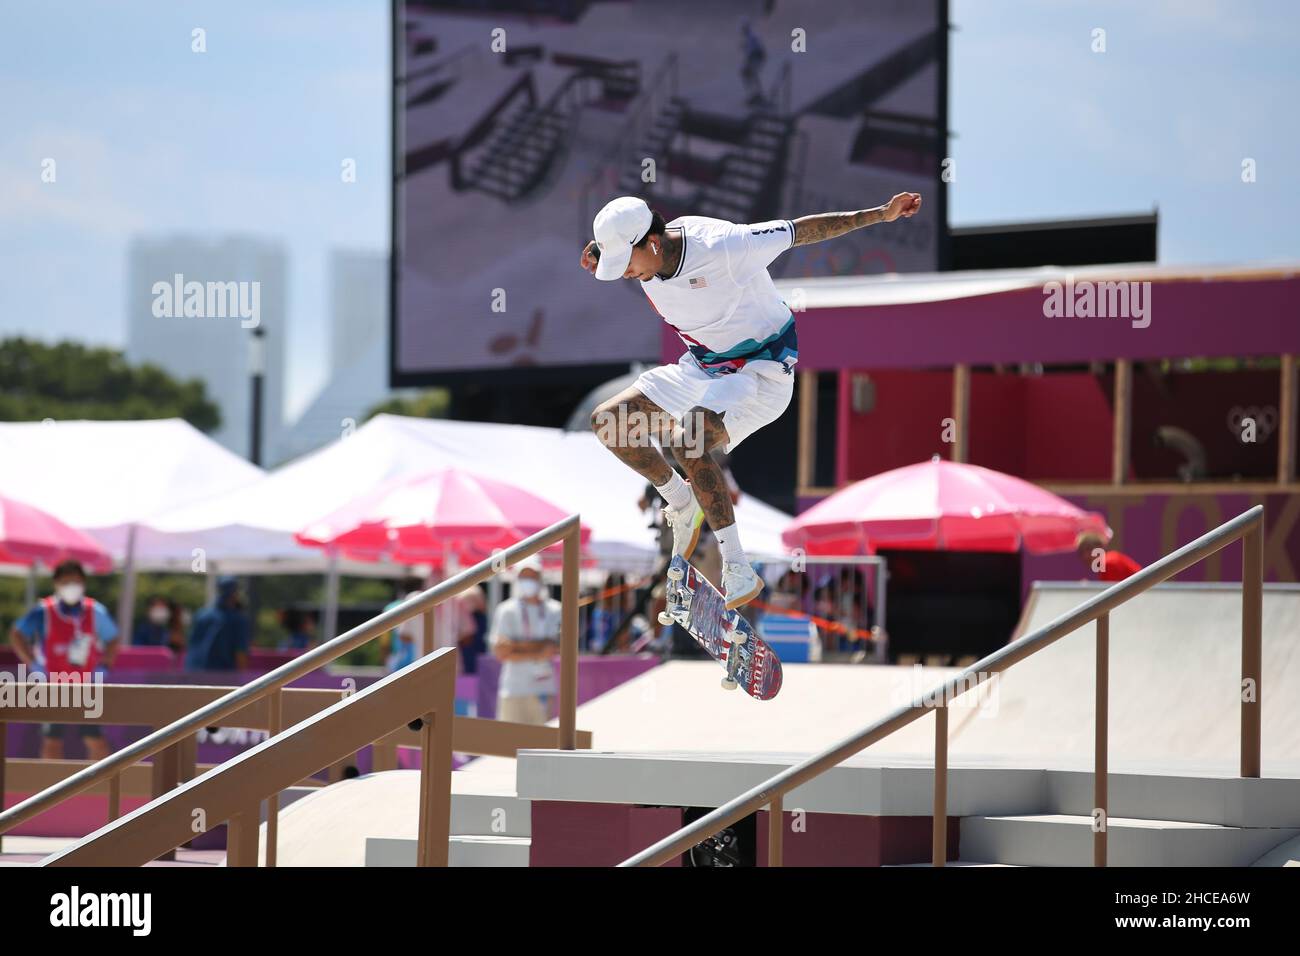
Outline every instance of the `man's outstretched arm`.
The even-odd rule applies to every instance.
[[[810,244],[844,235],[855,230],[883,222],[891,222],[901,217],[910,219],[921,207],[921,196],[917,193],[901,193],[896,195],[884,206],[850,212],[831,212],[807,216],[793,220],[794,229],[793,246]]]

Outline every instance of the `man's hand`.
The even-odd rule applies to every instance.
[[[922,200],[919,193],[909,193],[905,192],[894,195],[884,210],[884,222],[892,222],[901,217],[910,218],[920,209]]]
[[[593,239],[584,248],[580,257],[580,263],[583,268],[590,273],[594,274],[597,266],[598,259],[595,253],[596,247],[596,243]]]

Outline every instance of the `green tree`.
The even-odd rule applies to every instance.
[[[66,342],[51,345],[18,337],[0,340],[0,421],[77,420],[131,420],[179,417],[204,432],[212,432],[221,422],[219,409],[208,397],[200,380],[178,381],[151,363],[132,367],[119,350]]]
[[[376,406],[366,413],[364,421],[383,413],[424,418],[440,418],[445,417],[450,406],[450,392],[444,388],[435,388],[407,396],[395,396]]]

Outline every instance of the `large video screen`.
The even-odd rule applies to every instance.
[[[774,278],[935,270],[944,210],[936,195],[945,147],[946,4],[940,0],[446,0],[398,3],[394,19],[396,153],[400,161],[394,196],[393,384],[433,382],[449,373],[658,360],[661,324],[634,282],[598,283],[577,264],[596,210],[615,195],[641,195],[668,220],[690,213],[745,223],[878,205],[900,190],[920,191],[931,199],[914,219],[790,251],[770,268]]]

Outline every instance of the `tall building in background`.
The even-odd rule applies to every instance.
[[[263,464],[267,465],[282,436],[287,366],[287,260],[282,245],[252,237],[234,236],[212,239],[183,236],[137,238],[129,249],[126,358],[133,364],[153,363],[178,380],[199,379],[205,384],[209,398],[221,408],[222,424],[211,436],[230,451],[248,458],[251,454],[251,392],[253,315],[264,332],[264,369],[262,422]],[[202,283],[201,300],[186,291],[186,283]]]
[[[377,342],[386,345],[388,338],[388,307],[389,257],[383,253],[346,249],[335,249],[330,256],[331,377],[344,371]]]
[[[337,249],[330,256],[330,376],[306,409],[286,431],[268,464],[278,464],[326,445],[361,424],[366,413],[394,393],[388,386],[388,303],[389,259],[385,253]]]

